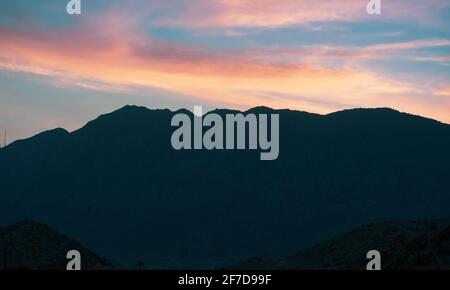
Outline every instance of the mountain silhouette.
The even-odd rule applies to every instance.
[[[426,221],[393,221],[366,225],[347,233],[321,243],[310,249],[291,255],[279,257],[264,257],[248,259],[230,268],[235,269],[294,269],[347,270],[365,270],[369,261],[366,257],[366,253],[374,249],[380,252],[382,269],[387,270],[416,270],[420,269],[435,270],[450,269],[450,219],[441,219]]]
[[[214,267],[248,257],[268,255],[286,255],[311,246],[317,242],[367,223],[398,219],[442,218],[450,215],[450,126],[436,121],[387,109],[354,109],[323,115],[287,110],[274,110],[264,107],[253,108],[243,113],[276,113],[280,115],[280,154],[277,160],[261,161],[256,150],[173,150],[170,141],[173,130],[169,123],[174,113],[168,110],[151,110],[143,107],[128,106],[101,116],[76,131],[69,133],[63,129],[51,130],[25,140],[17,141],[0,150],[0,222],[10,224],[26,218],[34,219],[49,225],[64,234],[74,237],[95,252],[128,266],[142,260],[149,267]],[[215,110],[217,114],[236,113],[230,110]]]
[[[71,250],[76,250],[80,252],[81,258],[81,268],[90,270],[112,268],[112,264],[103,258],[97,255],[77,242],[65,236],[58,233],[51,228],[43,224],[30,220],[25,220],[0,230],[0,260],[1,264],[0,269],[14,270],[22,269],[31,270],[65,270],[66,266],[69,261],[66,257],[67,252]],[[5,252],[7,256],[5,261]]]

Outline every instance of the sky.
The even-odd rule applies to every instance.
[[[78,129],[97,116],[117,109],[127,104],[158,108],[176,109],[184,107],[192,110],[194,105],[202,105],[206,108],[230,108],[243,110],[256,106],[267,106],[278,109],[285,108],[323,114],[345,109],[364,107],[386,107],[450,123],[450,0],[381,0],[381,15],[369,15],[366,10],[367,0],[132,0],[81,0],[82,15],[69,15],[66,11],[67,0],[0,0],[0,137],[7,128],[8,142],[28,137],[45,130],[62,127],[70,131]]]

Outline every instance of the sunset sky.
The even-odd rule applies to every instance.
[[[82,16],[67,15],[65,8],[68,0],[0,1],[0,137],[6,127],[9,141],[30,136],[39,132],[57,127],[75,130],[100,114],[106,113],[128,104],[144,105],[150,108],[192,108],[194,104],[210,108],[222,107],[242,109],[263,105],[275,108],[287,108],[325,114],[339,110],[360,107],[388,107],[450,123],[450,0],[382,0],[382,15],[368,15],[366,11],[367,0],[342,0],[336,1],[314,0],[120,0],[82,0]]]

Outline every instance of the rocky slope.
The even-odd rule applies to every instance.
[[[9,269],[54,270],[65,270],[67,262],[66,255],[68,251],[73,250],[79,251],[81,255],[81,263],[82,269],[99,269],[112,268],[112,264],[83,246],[79,243],[63,235],[58,233],[46,225],[30,220],[26,220],[4,228],[0,230],[0,269]],[[5,253],[6,255],[6,263],[5,260]]]

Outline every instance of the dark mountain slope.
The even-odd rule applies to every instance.
[[[34,137],[0,150],[0,168],[4,169],[0,177],[0,219],[4,225],[25,218],[37,219],[79,240],[97,252],[125,263],[134,263],[140,259],[150,266],[152,262],[173,259],[179,263],[200,259],[218,261],[223,257],[240,259],[247,256],[286,254],[365,223],[395,219],[432,218],[450,216],[450,125],[386,109],[361,109],[344,111],[324,116],[288,110],[275,111],[268,108],[254,108],[248,112],[272,112],[280,114],[280,155],[276,161],[259,161],[259,152],[242,150],[208,151],[204,150],[176,151],[171,148],[170,139],[173,130],[169,124],[173,113],[167,110],[150,110],[140,107],[127,106],[115,112],[101,116],[75,132],[62,134],[41,144]],[[218,110],[222,115],[230,111]]]
[[[81,255],[81,263],[82,269],[98,269],[111,268],[112,266],[108,261],[82,246],[79,243],[56,232],[47,226],[33,221],[27,220],[7,227],[0,231],[0,251],[1,270],[5,265],[5,247],[7,250],[7,269],[29,269],[38,270],[42,269],[47,270],[65,270],[68,262],[66,255],[69,250],[78,250]]]
[[[308,250],[292,255],[281,257],[269,257],[248,259],[231,268],[236,269],[355,269],[365,270],[367,264],[366,253],[374,249],[380,251],[382,269],[450,269],[450,219],[428,221],[406,221],[386,222],[367,225],[333,239],[321,243]]]

